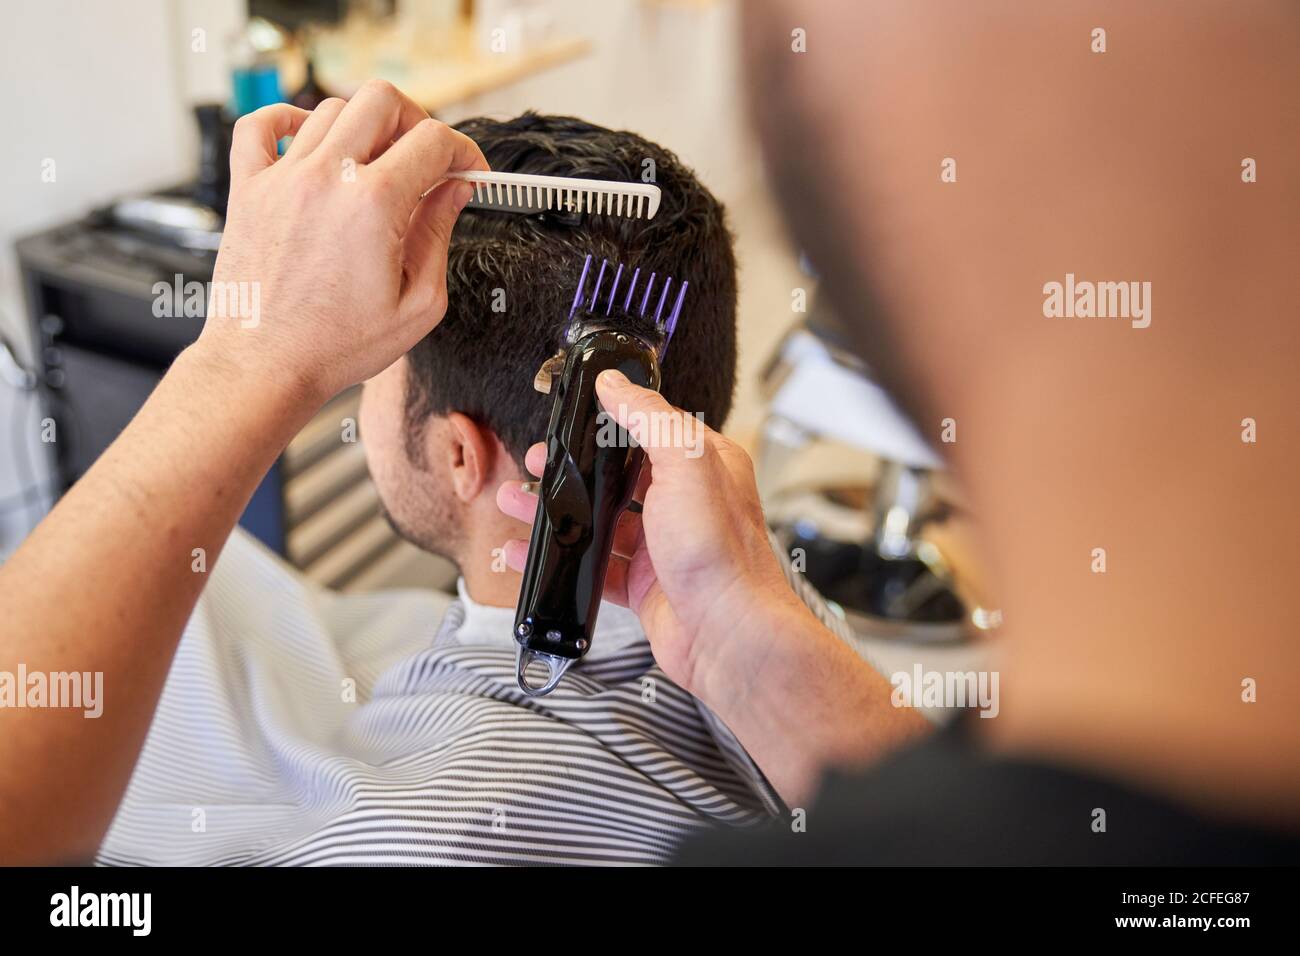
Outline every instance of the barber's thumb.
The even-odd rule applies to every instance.
[[[665,416],[681,415],[659,392],[635,385],[622,373],[612,368],[601,373],[596,379],[596,388],[601,407],[645,449],[652,462],[656,461],[658,445],[647,432],[650,423]]]

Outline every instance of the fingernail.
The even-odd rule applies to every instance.
[[[616,369],[608,369],[600,374],[599,378],[603,380],[605,385],[609,387],[620,387],[630,384],[625,375]]]
[[[461,210],[466,206],[473,196],[473,187],[468,183],[461,183],[455,187],[455,193],[453,197],[454,204],[457,211]]]

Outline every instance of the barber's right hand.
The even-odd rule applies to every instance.
[[[270,105],[240,119],[235,125],[231,155],[231,188],[225,232],[216,263],[210,312],[196,348],[220,361],[251,386],[288,387],[306,400],[322,402],[341,390],[374,375],[405,353],[440,321],[446,310],[445,262],[452,228],[472,189],[465,182],[443,181],[447,172],[489,168],[480,150],[471,139],[434,119],[389,83],[371,80],[348,101],[329,99],[310,112],[285,104]],[[293,140],[284,156],[277,158],[277,141],[292,134]]]
[[[643,446],[648,459],[641,480],[642,515],[626,514],[617,531],[605,588],[605,599],[630,607],[638,615],[659,665],[674,682],[715,706],[717,693],[744,693],[745,674],[754,675],[768,655],[770,641],[821,626],[789,586],[770,546],[751,460],[740,446],[668,403],[659,393],[633,385],[621,373],[606,371],[596,380],[602,407]],[[497,503],[504,513],[531,524],[538,500],[514,480],[499,488]],[[505,544],[507,564],[521,571],[527,558],[527,541],[515,540]],[[525,456],[529,472],[541,476],[546,460],[545,445],[538,442]],[[686,436],[676,444],[659,440],[667,436]],[[713,678],[726,674],[725,689]]]

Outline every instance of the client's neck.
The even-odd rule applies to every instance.
[[[526,538],[530,530],[526,526],[497,512],[493,496],[490,513],[484,508],[475,508],[468,522],[468,533],[462,546],[455,557],[469,597],[478,604],[497,607],[514,607],[517,602],[522,575],[506,566],[503,547],[510,538]]]

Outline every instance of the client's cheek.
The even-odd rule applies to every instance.
[[[358,414],[359,436],[362,443],[370,475],[382,493],[385,489],[386,481],[390,467],[391,429],[379,405],[371,383],[367,383],[363,393]]]
[[[367,458],[373,467],[377,460],[387,456],[400,438],[399,431],[405,419],[400,399],[401,389],[392,387],[389,371],[364,383],[358,414],[359,436],[365,447]]]

